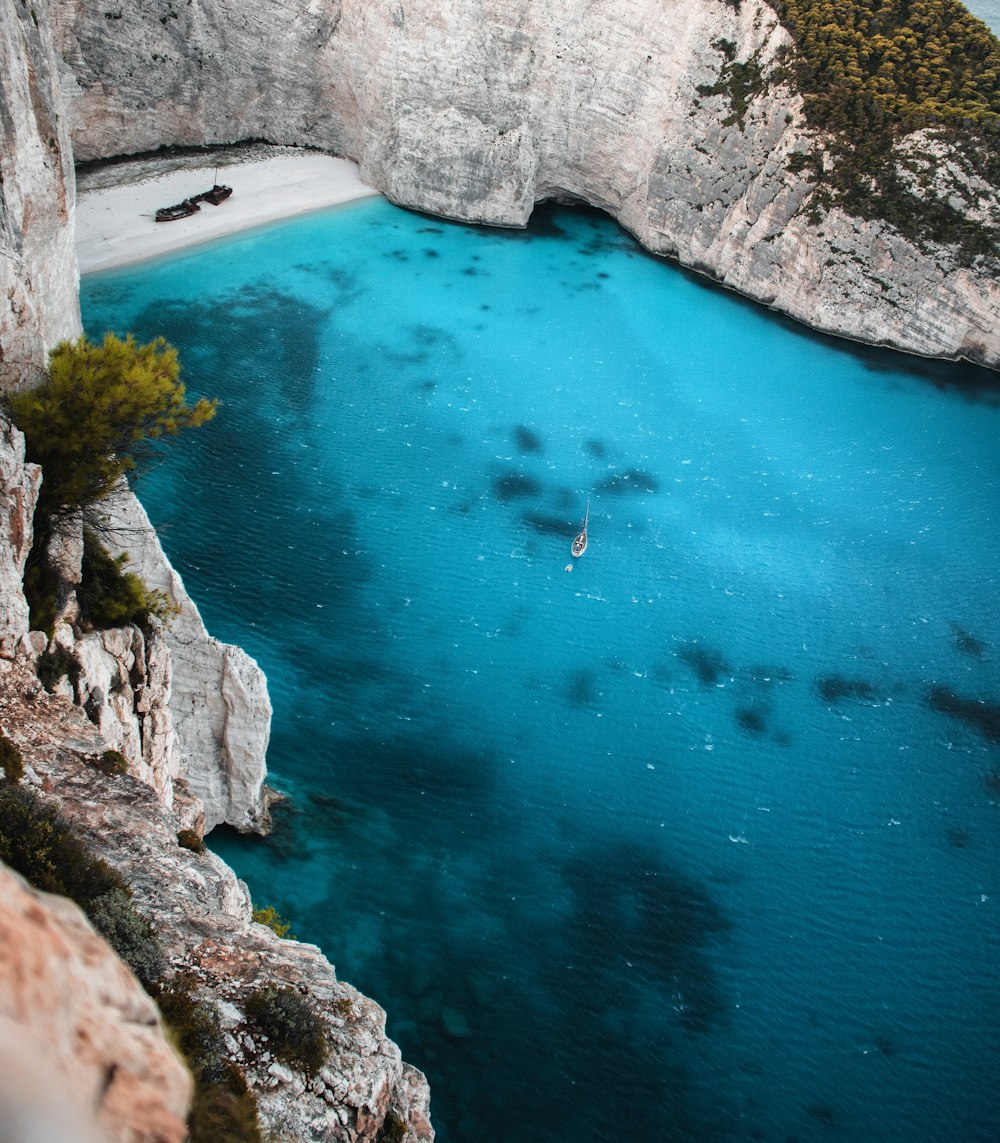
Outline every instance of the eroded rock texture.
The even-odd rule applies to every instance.
[[[69,132],[62,110],[57,60],[48,31],[45,12],[19,0],[0,0],[0,391],[36,379],[53,344],[79,330],[78,279],[74,247],[73,215],[75,188]]]
[[[169,655],[169,697],[160,703],[152,690],[148,700],[153,710],[168,708],[178,756],[176,770],[203,805],[206,831],[224,822],[244,831],[262,832],[267,828],[265,756],[269,739],[272,710],[264,674],[254,659],[239,647],[211,638],[179,575],[170,564],[140,502],[126,489],[104,504],[107,520],[105,542],[115,551],[129,554],[129,566],[139,573],[148,587],[165,592],[178,611],[160,637]]]
[[[406,1143],[429,1143],[435,1136],[429,1120],[429,1090],[424,1074],[402,1062],[398,1048],[385,1034],[385,1011],[336,977],[335,969],[315,946],[277,937],[269,928],[253,922],[248,888],[211,852],[198,853],[179,844],[178,833],[186,821],[165,807],[152,789],[129,775],[107,775],[94,765],[106,743],[82,710],[63,695],[45,695],[21,659],[0,675],[0,724],[22,751],[28,777],[46,799],[56,802],[90,847],[119,871],[131,886],[136,907],[156,925],[163,946],[168,976],[183,974],[201,1000],[216,1007],[223,1022],[228,1056],[241,1069],[259,1101],[261,1125],[282,1141],[328,1140],[332,1143],[374,1143],[389,1115],[402,1127]],[[313,1077],[277,1060],[246,1014],[246,999],[254,989],[271,986],[290,987],[306,998],[325,1026],[327,1060]],[[120,1006],[115,989],[124,978],[139,997],[128,991],[131,1017],[142,1031],[156,1031],[154,1009],[117,960],[108,969],[108,995]],[[69,983],[52,985],[52,996],[38,996],[37,1027],[61,1028],[55,1010],[66,1004]],[[116,1039],[114,1030],[97,1014],[90,1040],[99,1045]],[[0,975],[8,963],[0,886]],[[128,1139],[166,1142],[183,1136],[138,1133]],[[66,905],[77,927],[86,925],[74,907]],[[0,994],[0,1014],[10,1013],[4,996]],[[6,1030],[0,1022],[0,1048]],[[40,994],[50,986],[39,982]]]
[[[183,1143],[191,1077],[168,1042],[155,1005],[75,905],[65,899],[34,891],[19,876],[0,866],[0,1135],[17,1143],[39,1140],[85,1143]]]

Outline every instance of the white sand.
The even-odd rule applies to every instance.
[[[189,217],[162,223],[154,222],[155,211],[212,187],[217,169],[213,164],[152,174],[137,181],[130,181],[100,189],[88,189],[84,179],[78,189],[76,216],[77,252],[81,274],[136,262],[275,220],[380,193],[360,181],[357,165],[350,161],[316,153],[282,153],[219,166],[218,182],[232,186],[233,194],[218,207],[202,202],[200,211]],[[126,166],[120,177],[130,177]]]

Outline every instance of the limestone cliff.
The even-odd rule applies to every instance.
[[[730,46],[736,60],[758,63],[766,76],[788,36],[763,0],[650,0],[598,5],[586,0],[481,0],[473,4],[413,0],[378,6],[364,0],[262,0],[250,7],[238,0],[156,0],[140,7],[74,0],[60,5],[56,24],[78,160],[152,150],[163,144],[229,143],[250,138],[323,148],[359,161],[363,179],[399,203],[458,219],[523,227],[535,203],[548,197],[583,200],[608,211],[650,248],[820,330],[929,355],[959,357],[1000,368],[1000,285],[987,273],[963,269],[943,248],[923,252],[881,224],[860,222],[832,209],[818,226],[802,208],[810,189],[806,173],[789,171],[789,156],[813,147],[797,97],[775,80],[735,119],[725,94],[698,96],[718,83]],[[971,186],[957,155],[917,145],[924,167],[953,176],[952,200],[1000,224],[997,190]]]
[[[0,0],[0,390],[43,367],[49,348],[59,340],[73,335],[79,328],[78,280],[72,222],[74,195],[73,161],[66,118],[62,115],[56,56],[44,23],[40,23],[31,6],[18,0]]]
[[[177,608],[177,613],[161,636],[169,655],[170,675],[169,715],[178,750],[177,769],[204,808],[204,829],[208,831],[224,822],[241,830],[260,832],[268,826],[264,766],[272,713],[265,677],[257,663],[239,647],[211,638],[179,575],[169,562],[141,504],[126,488],[103,505],[106,516],[105,541],[114,552],[128,553],[130,567],[141,576],[148,587],[163,591]]]
[[[12,658],[29,631],[29,609],[23,593],[22,582],[26,560],[32,544],[34,510],[41,473],[37,465],[25,465],[24,439],[21,433],[0,419],[0,658]]]
[[[11,1143],[74,1141],[78,1143],[183,1143],[186,1137],[185,1114],[191,1086],[188,1071],[167,1041],[154,1003],[76,907],[69,900],[35,892],[19,877],[0,865],[0,1134]]]
[[[55,801],[92,850],[119,871],[131,886],[135,905],[158,929],[170,977],[183,973],[201,1001],[214,1006],[222,1021],[228,1058],[240,1068],[257,1099],[262,1128],[281,1141],[329,1140],[333,1143],[373,1143],[389,1116],[404,1143],[430,1143],[434,1136],[429,1120],[429,1089],[424,1075],[402,1062],[398,1047],[385,1036],[385,1012],[338,977],[317,947],[281,938],[253,920],[247,887],[210,851],[198,853],[179,844],[178,833],[187,821],[167,808],[152,789],[128,774],[107,775],[92,764],[108,744],[82,710],[65,695],[46,695],[35,680],[29,661],[20,658],[0,669],[0,724],[22,751],[28,778],[47,800]],[[102,944],[91,933],[84,946],[95,984],[107,980],[99,996],[110,1009],[125,1009],[124,1027],[120,1035],[84,996],[79,1000],[91,1017],[84,1052],[69,1033],[80,1016],[69,1000],[77,978],[52,979],[40,971],[35,996],[27,1001],[0,987],[0,1049],[4,1047],[5,1017],[12,1017],[66,1043],[67,1076],[82,1075],[81,1088],[92,1081],[109,1104],[131,1106],[119,1092],[136,1091],[133,1072],[148,1080],[147,1103],[157,1095],[177,1115],[187,1087],[162,1065],[163,1083],[131,1043],[152,1038],[156,1024],[155,1009],[121,965],[91,946]],[[276,1059],[246,1013],[246,999],[253,990],[273,985],[291,987],[306,998],[323,1023],[328,1059],[317,1075],[308,1076]],[[17,975],[17,962],[3,941],[18,928],[4,914],[4,879],[0,872],[0,965]],[[96,1135],[95,1140],[127,1138],[132,1143],[179,1143],[184,1134],[158,1133],[147,1126],[127,1135]],[[78,929],[85,925],[73,906],[62,904],[55,909]],[[91,1058],[105,1061],[103,1089],[90,1073]]]
[[[31,630],[21,581],[32,540],[34,508],[42,472],[25,462],[24,437],[0,417],[0,728],[23,752],[29,781],[60,808],[132,885],[136,903],[164,937],[170,972],[186,972],[202,1001],[217,1007],[227,1032],[227,1051],[254,1091],[268,1138],[371,1143],[388,1120],[408,1143],[431,1139],[426,1078],[402,1062],[398,1048],[386,1038],[382,1009],[341,982],[317,948],[283,941],[251,920],[248,891],[221,860],[180,847],[176,835],[225,820],[245,829],[260,828],[263,818],[263,776],[270,712],[263,675],[245,653],[210,638],[135,499],[126,491],[108,506],[109,543],[127,550],[148,581],[169,592],[180,612],[169,634],[128,629],[94,632],[73,625],[72,596],[51,640]],[[5,1139],[96,1143],[181,1143],[190,1080],[167,1046],[152,1002],[72,904],[39,896],[0,868],[0,1121]],[[80,330],[73,234],[74,181],[44,3],[0,0],[0,391],[36,382],[52,345]],[[275,1060],[240,1008],[249,989],[270,984],[288,985],[308,996],[326,1025],[327,1065],[309,1078]],[[46,694],[35,673],[38,657],[54,646],[71,666]],[[59,560],[70,583],[79,575],[80,535],[67,527]],[[123,754],[128,772],[105,776],[91,765],[113,749]]]
[[[264,784],[271,709],[262,672],[240,649],[211,639],[178,577],[170,567],[138,504],[126,495],[118,508],[126,517],[126,538],[142,548],[142,573],[157,586],[168,584],[181,613],[166,644],[154,642],[133,646],[134,636],[90,635],[79,640],[64,625],[59,640],[84,666],[76,694],[110,741],[170,803],[173,779],[180,775],[203,797],[208,828],[225,821],[242,829],[261,829],[266,823]],[[79,335],[78,275],[74,245],[75,179],[51,29],[53,14],[44,3],[0,0],[0,319],[0,391],[36,383],[45,367],[49,350],[60,340]],[[34,466],[24,467],[23,439],[0,418],[0,659],[11,658],[28,632],[28,614],[20,582],[31,541],[31,515],[40,474]],[[70,580],[80,551],[70,534],[64,560]],[[134,676],[137,692],[117,684]],[[45,647],[35,639],[35,654]]]

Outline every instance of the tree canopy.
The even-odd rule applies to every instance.
[[[1000,125],[1000,43],[984,22],[971,15],[959,0],[774,0],[774,7],[793,36],[800,54],[796,74],[811,114],[820,116],[827,128],[848,129],[893,121],[905,129],[945,123],[996,128]]]
[[[819,210],[835,202],[860,218],[881,218],[918,245],[928,241],[953,247],[961,264],[1000,257],[1000,235],[995,224],[971,217],[931,185],[929,174],[941,161],[931,155],[921,175],[911,159],[895,149],[902,137],[927,127],[963,170],[995,188],[1000,186],[1000,40],[957,0],[771,0],[779,16],[793,37],[795,50],[769,78],[787,78],[803,96],[808,124],[823,134],[824,142],[810,155],[795,156],[796,167],[808,167],[817,186],[810,209]],[[823,161],[824,149],[835,159],[832,170]]]
[[[175,349],[160,337],[142,346],[130,335],[122,339],[109,332],[98,345],[83,337],[75,342],[63,342],[51,352],[46,380],[33,389],[6,396],[7,411],[25,435],[27,459],[41,465],[44,474],[38,509],[44,520],[87,509],[108,495],[122,476],[132,470],[160,439],[207,422],[214,414],[217,402],[205,399],[189,404]]]

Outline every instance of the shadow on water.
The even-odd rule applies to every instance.
[[[252,288],[209,302],[166,301],[146,308],[136,316],[130,328],[140,341],[162,336],[178,348],[191,394],[226,393],[225,405],[209,424],[172,444],[168,482],[179,491],[167,498],[152,497],[160,506],[154,520],[175,563],[193,589],[203,596],[202,610],[210,624],[216,593],[199,585],[221,585],[226,611],[243,617],[245,633],[263,611],[282,622],[290,646],[315,639],[310,624],[303,624],[302,600],[324,600],[323,622],[334,624],[355,614],[357,596],[371,580],[375,569],[357,541],[356,503],[348,485],[333,474],[326,478],[322,500],[316,497],[307,426],[298,422],[314,406],[321,338],[329,320],[327,314],[283,292]],[[140,496],[159,479],[156,470],[143,474],[136,485]],[[254,566],[241,566],[234,561],[233,552],[246,549]],[[209,499],[202,495],[206,472],[216,472]],[[199,526],[200,513],[210,513],[212,526]],[[266,567],[257,566],[257,554],[268,551]],[[232,527],[239,527],[239,543],[233,544]]]
[[[188,300],[159,302],[136,315],[131,330],[142,341],[161,335],[178,348],[185,375],[199,392],[212,393],[219,387],[218,378],[259,379],[262,363],[266,363],[268,386],[275,386],[289,407],[302,414],[313,405],[322,336],[330,321],[328,310],[315,307],[297,296],[255,285],[199,304]]]
[[[704,1094],[691,1061],[692,1041],[725,1029],[728,1003],[714,970],[711,950],[729,931],[728,921],[704,885],[677,869],[656,845],[629,837],[577,846],[565,823],[551,822],[543,832],[523,821],[521,808],[498,797],[496,764],[464,749],[434,750],[401,740],[391,745],[358,744],[347,764],[359,779],[347,798],[312,793],[277,811],[275,834],[264,843],[219,831],[212,839],[224,852],[256,853],[264,863],[250,889],[291,921],[300,938],[319,942],[344,979],[378,998],[390,1014],[389,1033],[429,1075],[440,1143],[522,1143],[527,1139],[608,1141],[627,1137],[672,1142],[727,1138],[722,1113]],[[282,865],[275,886],[306,876],[313,902],[296,916],[270,893],[270,862]],[[626,1068],[620,1059],[624,1043],[636,1044]],[[442,920],[434,929],[416,919],[430,914]]]
[[[769,317],[795,336],[853,356],[870,373],[897,379],[902,372],[933,387],[940,392],[954,395],[971,402],[1000,407],[1000,372],[961,361],[953,362],[900,354],[898,350],[868,345],[812,330],[797,320],[769,309]],[[535,206],[525,230],[483,227],[474,231],[463,223],[443,224],[461,226],[471,232],[499,235],[510,241],[531,241],[537,239],[566,239],[569,233],[559,220],[570,214],[585,220],[596,233],[576,251],[586,256],[603,253],[611,249],[626,250],[630,255],[669,264],[687,280],[702,289],[724,292],[735,305],[747,307],[759,314],[762,304],[735,293],[711,278],[647,250],[606,212],[584,203],[574,204],[544,202]],[[614,229],[606,229],[609,221]]]

